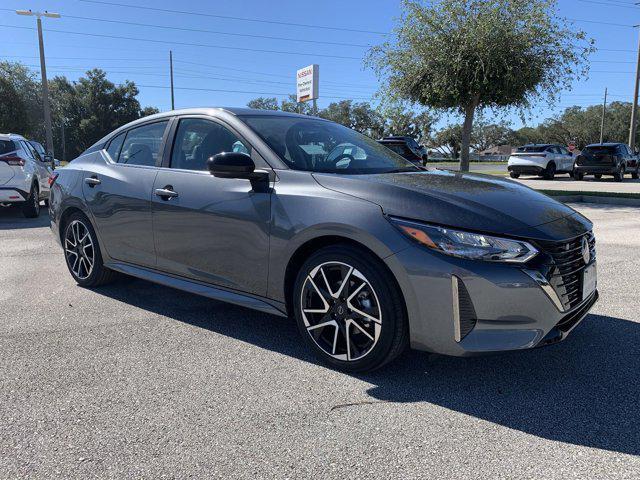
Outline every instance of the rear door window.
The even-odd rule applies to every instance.
[[[159,157],[165,130],[168,123],[168,120],[146,125],[131,129],[127,133],[118,158],[118,163],[131,165],[150,166],[155,166]]]
[[[119,155],[127,132],[124,132],[115,137],[110,141],[109,145],[106,150],[110,157],[113,162],[118,162]]]

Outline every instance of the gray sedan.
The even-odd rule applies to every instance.
[[[54,175],[50,203],[51,225],[55,238],[61,243],[70,273],[81,287],[98,287],[123,273],[265,312],[295,318],[305,343],[330,365],[353,372],[374,369],[394,359],[408,347],[452,355],[466,355],[529,348],[558,342],[577,326],[597,300],[595,246],[591,223],[571,208],[509,180],[479,175],[420,169],[378,143],[343,126],[317,118],[281,112],[214,108],[171,111],[140,119],[112,132]]]

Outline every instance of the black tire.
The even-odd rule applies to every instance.
[[[510,177],[516,179],[520,177],[520,174],[512,171],[510,173]]]
[[[96,233],[87,217],[83,213],[77,212],[71,215],[65,222],[63,229],[62,241],[65,258],[69,271],[76,282],[83,287],[95,287],[106,284],[114,280],[118,276],[117,272],[109,269],[104,266],[102,257]],[[74,271],[73,254],[69,254],[68,249],[72,246],[66,242],[70,234],[73,234],[68,230],[78,222],[86,229],[86,231],[92,243],[93,263],[90,272],[85,271],[88,275],[82,275],[83,272],[78,273]],[[76,253],[76,259],[79,259],[77,251]]]
[[[394,280],[384,267],[380,260],[364,250],[348,245],[336,245],[320,249],[307,259],[300,269],[295,282],[292,303],[295,317],[301,335],[308,346],[321,360],[337,369],[350,372],[361,372],[374,370],[392,361],[405,351],[409,344],[409,333],[408,322],[401,293]],[[380,316],[379,329],[376,342],[369,336],[373,343],[365,353],[350,360],[347,353],[344,359],[336,358],[320,346],[321,336],[325,335],[324,330],[330,328],[327,332],[328,337],[333,339],[333,353],[337,353],[336,346],[338,342],[339,332],[343,332],[340,336],[340,341],[346,348],[347,342],[344,332],[354,331],[363,340],[368,341],[356,330],[350,330],[349,318],[357,319],[360,325],[376,328],[376,325],[348,308],[343,318],[338,317],[334,322],[341,322],[342,327],[328,325],[322,329],[314,329],[315,334],[306,326],[302,303],[309,298],[303,289],[309,287],[308,279],[310,274],[321,265],[325,268],[335,268],[336,263],[352,267],[364,277],[373,294],[370,298],[377,304],[371,314]],[[328,311],[316,313],[323,318],[315,325],[325,322],[325,317],[330,319],[331,312],[338,312],[336,303],[345,302],[341,297],[337,297]],[[356,282],[362,282],[361,278],[352,273],[346,288],[358,290]],[[347,302],[347,307],[356,308]],[[331,302],[330,295],[324,296]],[[334,283],[338,288],[342,283]],[[338,294],[342,291],[337,289]]]
[[[618,169],[614,175],[613,176],[615,181],[618,182],[622,182],[624,178],[625,169],[624,165],[620,165]]]
[[[22,212],[25,218],[35,218],[39,217],[40,212],[39,193],[38,186],[35,184],[33,184],[31,190],[27,199],[22,207]]]
[[[556,171],[556,167],[555,163],[551,162],[550,162],[547,167],[543,174],[543,178],[547,180],[553,180],[555,176]]]
[[[594,176],[596,179],[600,179],[602,178],[602,174],[594,174]]]
[[[574,180],[578,181],[582,181],[584,177],[584,174],[580,172],[575,171],[574,170],[573,175]]]
[[[640,168],[637,168],[635,172],[632,173],[632,179],[636,179],[636,180],[640,178]]]

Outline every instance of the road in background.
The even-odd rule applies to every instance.
[[[311,358],[292,322],[130,278],[92,291],[78,287],[67,272],[61,251],[52,238],[45,213],[35,221],[21,218],[18,212],[0,210],[0,478],[176,477],[251,478],[532,478],[640,478],[640,332],[638,289],[640,274],[640,220],[634,207],[576,207],[595,222],[601,302],[564,343],[532,351],[465,359],[411,352],[388,367],[371,374],[353,376],[327,369]]]

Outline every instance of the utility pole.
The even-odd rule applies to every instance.
[[[606,110],[607,98],[607,88],[605,88],[604,99],[602,110],[601,128],[600,135],[600,144],[604,143],[603,142],[604,137],[605,119]]]
[[[55,18],[60,18],[60,14],[46,11],[43,12],[27,10],[16,10],[17,15],[32,16],[37,16],[37,24],[39,48],[41,72],[42,90],[44,117],[47,152],[51,157],[52,166],[54,166],[54,151],[50,104],[49,99],[49,91],[46,70],[43,35],[42,28],[42,17]]]
[[[632,108],[630,130],[629,141],[629,145],[633,153],[635,150],[635,144],[637,124],[637,117],[638,99],[640,84],[640,39],[639,37],[637,62],[635,83],[634,94],[634,98]],[[635,26],[637,29],[638,25]]]
[[[170,49],[169,53],[170,75],[171,100],[171,110],[175,110],[174,93],[174,86],[173,69],[173,65],[172,52]]]

